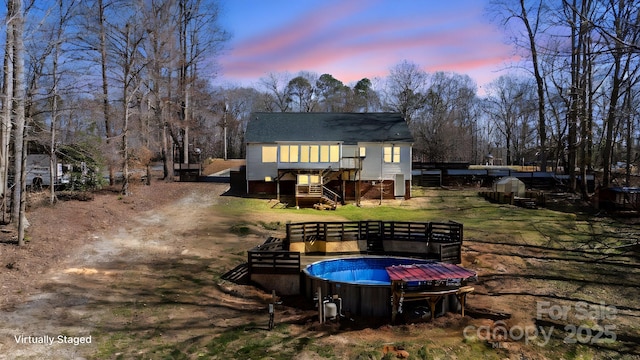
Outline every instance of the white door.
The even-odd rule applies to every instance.
[[[397,197],[401,197],[405,196],[405,184],[404,175],[402,174],[396,174],[395,176],[394,189],[394,196]]]

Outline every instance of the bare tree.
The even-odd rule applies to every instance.
[[[536,84],[538,119],[537,131],[539,140],[539,151],[540,167],[541,171],[546,171],[547,163],[547,136],[545,88],[546,88],[545,79],[541,69],[539,49],[539,43],[538,35],[545,30],[545,25],[544,21],[548,19],[549,15],[548,8],[545,1],[541,0],[536,0],[532,2],[527,2],[524,0],[520,0],[517,4],[510,1],[494,1],[495,10],[499,13],[505,25],[513,20],[517,20],[526,29],[526,41],[521,42],[519,38],[514,38],[515,44],[520,47],[526,49],[530,56],[531,62],[531,67]]]
[[[171,122],[173,103],[172,94],[176,92],[172,90],[172,71],[176,68],[177,60],[177,53],[175,34],[177,29],[171,9],[175,4],[175,0],[153,0],[145,4],[143,15],[148,34],[144,45],[148,64],[148,72],[147,87],[150,93],[148,100],[153,119],[152,123],[159,130],[160,144],[160,152],[163,163],[163,178],[168,181],[173,181],[172,132],[172,126]]]
[[[222,29],[217,26],[219,10],[215,2],[209,2],[205,3],[199,0],[178,0],[178,32],[179,60],[178,83],[180,102],[180,117],[182,122],[180,131],[183,156],[183,161],[188,162],[189,157],[190,133],[191,119],[193,110],[191,104],[192,88],[200,73],[199,64],[205,60],[205,56],[216,55],[228,38],[228,34]],[[209,73],[212,78],[215,74]]]
[[[430,78],[430,84],[427,91],[423,109],[419,112],[419,116],[413,120],[411,127],[416,139],[415,152],[423,158],[432,161],[457,161],[470,160],[473,150],[473,126],[476,114],[473,107],[477,106],[476,93],[476,86],[470,77],[452,73],[436,72]]]
[[[289,93],[292,99],[296,99],[297,105],[297,110],[300,112],[312,112],[316,104],[315,98],[316,88],[311,84],[315,84],[317,81],[313,79],[318,77],[313,74],[308,72],[304,73],[301,73],[297,76],[289,81],[287,85],[287,93]]]
[[[287,85],[291,79],[291,75],[287,73],[270,73],[260,79],[260,84],[265,90],[267,95],[264,99],[264,106],[271,111],[275,111],[286,112],[290,111],[291,95],[289,92],[289,88]]]
[[[25,168],[26,158],[25,137],[25,100],[26,96],[25,87],[24,54],[25,53],[23,35],[24,26],[23,7],[21,0],[11,0],[7,2],[7,15],[9,20],[7,26],[12,32],[11,43],[6,45],[14,48],[12,68],[14,86],[12,96],[7,92],[7,100],[14,103],[13,111],[14,157],[14,169],[15,185],[13,193],[12,208],[12,219],[17,219],[18,239],[18,246],[24,246],[25,230],[27,224],[26,213],[26,173]]]
[[[32,146],[46,151],[49,155],[49,183],[50,203],[54,203],[56,199],[55,186],[58,182],[57,163],[57,139],[56,139],[58,120],[62,113],[60,105],[62,101],[61,83],[64,70],[64,59],[62,49],[62,44],[67,41],[66,30],[73,15],[75,0],[58,0],[47,9],[45,17],[36,23],[36,27],[30,29],[30,36],[25,36],[30,40],[27,44],[28,64],[28,82],[25,113],[30,130],[27,139]]]
[[[640,32],[640,13],[636,3],[622,0],[609,0],[610,26],[600,26],[601,35],[608,45],[611,58],[611,87],[607,115],[605,124],[606,130],[605,143],[603,151],[603,178],[602,185],[606,187],[611,183],[611,173],[614,139],[614,128],[621,112],[621,107],[619,103],[624,84],[632,75],[631,71],[635,56],[636,47],[628,45],[637,43]]]
[[[426,100],[426,89],[428,77],[427,73],[421,69],[418,65],[405,60],[390,69],[390,73],[387,79],[385,106],[388,110],[398,112],[403,116],[407,124],[411,125],[418,113],[424,105]]]
[[[3,69],[4,77],[2,93],[2,124],[0,130],[2,132],[0,148],[0,174],[2,177],[1,187],[3,222],[9,206],[8,199],[11,195],[9,191],[9,177],[11,136],[13,129],[12,115],[13,109],[14,83],[14,57],[15,51],[14,42],[15,11],[16,2],[11,1],[7,1],[7,12],[5,24],[6,28],[5,51]],[[20,12],[21,8],[16,11]]]
[[[121,145],[122,167],[123,179],[121,193],[125,196],[129,194],[129,169],[130,155],[129,134],[133,112],[139,107],[140,99],[139,89],[142,83],[141,76],[146,64],[141,58],[140,47],[144,39],[145,32],[139,28],[136,23],[138,19],[133,16],[117,33],[115,52],[119,55],[117,62],[120,68],[120,74],[122,113]]]
[[[494,122],[497,129],[502,136],[502,140],[506,151],[506,163],[510,165],[514,163],[513,158],[514,148],[514,144],[517,140],[519,135],[525,125],[527,118],[529,98],[527,98],[527,94],[532,90],[527,82],[512,76],[502,75],[487,86],[487,103],[486,110]]]
[[[101,83],[102,91],[102,101],[105,135],[105,140],[109,151],[111,147],[110,145],[112,140],[115,136],[112,123],[109,93],[109,78],[107,72],[108,65],[107,48],[107,17],[106,12],[107,8],[111,3],[104,4],[104,0],[97,0],[96,8],[98,19],[99,40],[98,49],[100,56],[99,64],[100,64]],[[110,185],[114,185],[115,179],[114,164],[110,161],[108,164],[109,179]]]

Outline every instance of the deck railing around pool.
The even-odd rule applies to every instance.
[[[359,252],[364,253],[381,253],[399,255],[415,255],[455,263],[460,263],[460,250],[463,238],[463,224],[451,221],[446,223],[438,222],[408,222],[386,221],[355,221],[353,222],[316,222],[290,223],[286,225],[286,236],[282,245],[285,250],[299,251],[305,253]]]
[[[249,250],[248,255],[248,263],[250,276],[252,274],[299,274],[300,270],[300,252],[278,251]]]

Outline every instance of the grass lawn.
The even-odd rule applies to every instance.
[[[463,266],[476,270],[480,274],[475,293],[469,296],[468,305],[511,313],[511,321],[502,324],[505,328],[538,331],[536,336],[500,342],[487,341],[471,331],[471,336],[463,335],[465,330],[497,325],[486,319],[474,319],[453,314],[428,322],[371,328],[321,326],[310,322],[304,324],[280,322],[276,316],[276,327],[268,332],[266,313],[256,313],[254,320],[234,326],[211,329],[211,333],[182,342],[144,345],[144,358],[167,359],[393,359],[391,353],[383,355],[382,348],[390,344],[405,348],[412,359],[640,359],[640,328],[637,324],[640,311],[637,301],[640,297],[640,269],[636,247],[631,246],[640,239],[640,229],[609,218],[547,209],[527,209],[487,202],[471,190],[432,190],[414,189],[412,200],[384,202],[381,206],[374,203],[340,206],[336,211],[321,211],[310,209],[278,208],[275,201],[224,196],[212,207],[212,211],[223,211],[228,220],[229,233],[241,236],[263,232],[284,233],[284,225],[289,221],[385,220],[390,221],[455,221],[464,224]],[[618,312],[615,318],[604,318],[597,313],[586,320],[574,311],[581,303],[594,310],[598,304],[615,307]],[[541,302],[570,309],[567,318],[540,317],[537,308]],[[539,332],[542,328],[552,336],[546,342]],[[232,248],[230,254],[237,256],[242,249]],[[613,329],[605,334],[602,329]]]
[[[617,335],[639,340],[640,331],[634,320],[640,313],[634,299],[638,298],[638,267],[637,254],[632,246],[640,237],[640,229],[609,218],[541,208],[534,210],[487,202],[473,190],[433,190],[413,189],[414,198],[408,201],[398,201],[343,206],[334,211],[320,211],[312,209],[273,208],[274,201],[240,198],[228,199],[228,214],[242,215],[243,223],[256,219],[277,219],[281,231],[287,221],[332,221],[338,217],[348,221],[369,220],[408,221],[455,221],[464,224],[465,251],[463,265],[476,269],[481,276],[477,295],[469,300],[513,312],[521,327],[534,326],[536,316],[535,303],[549,301],[573,308],[577,302],[592,304],[605,303],[624,310],[625,315],[612,322]],[[639,356],[639,348],[623,342],[598,342],[583,337],[576,341],[570,326],[596,335],[603,319],[597,317],[584,323],[574,318],[563,319],[553,331],[554,336],[543,346],[522,341],[495,346],[480,339],[462,337],[462,325],[469,323],[454,322],[451,326],[425,325],[385,328],[361,341],[339,346],[327,346],[326,337],[342,335],[345,339],[358,338],[358,331],[333,333],[315,329],[302,335],[293,335],[292,325],[282,324],[271,332],[234,329],[226,341],[228,346],[221,345],[222,337],[211,340],[216,346],[207,345],[207,356],[216,356],[224,348],[241,349],[248,358],[288,359],[300,353],[313,354],[313,358],[346,359],[386,359],[380,350],[383,344],[400,344],[411,354],[409,359],[444,359],[513,358],[550,359],[635,358]],[[633,274],[622,282],[615,272],[621,270]]]

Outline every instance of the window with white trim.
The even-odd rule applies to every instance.
[[[384,146],[383,151],[383,158],[385,163],[399,163],[400,161],[400,147],[392,145],[390,146]]]
[[[297,177],[297,184],[300,185],[310,185],[319,184],[321,183],[319,175],[298,174]]]
[[[293,162],[299,162],[299,149],[298,145],[280,145],[280,162],[286,163]]]
[[[265,163],[273,163],[277,162],[277,154],[278,150],[277,146],[263,146],[262,149],[262,162]]]

